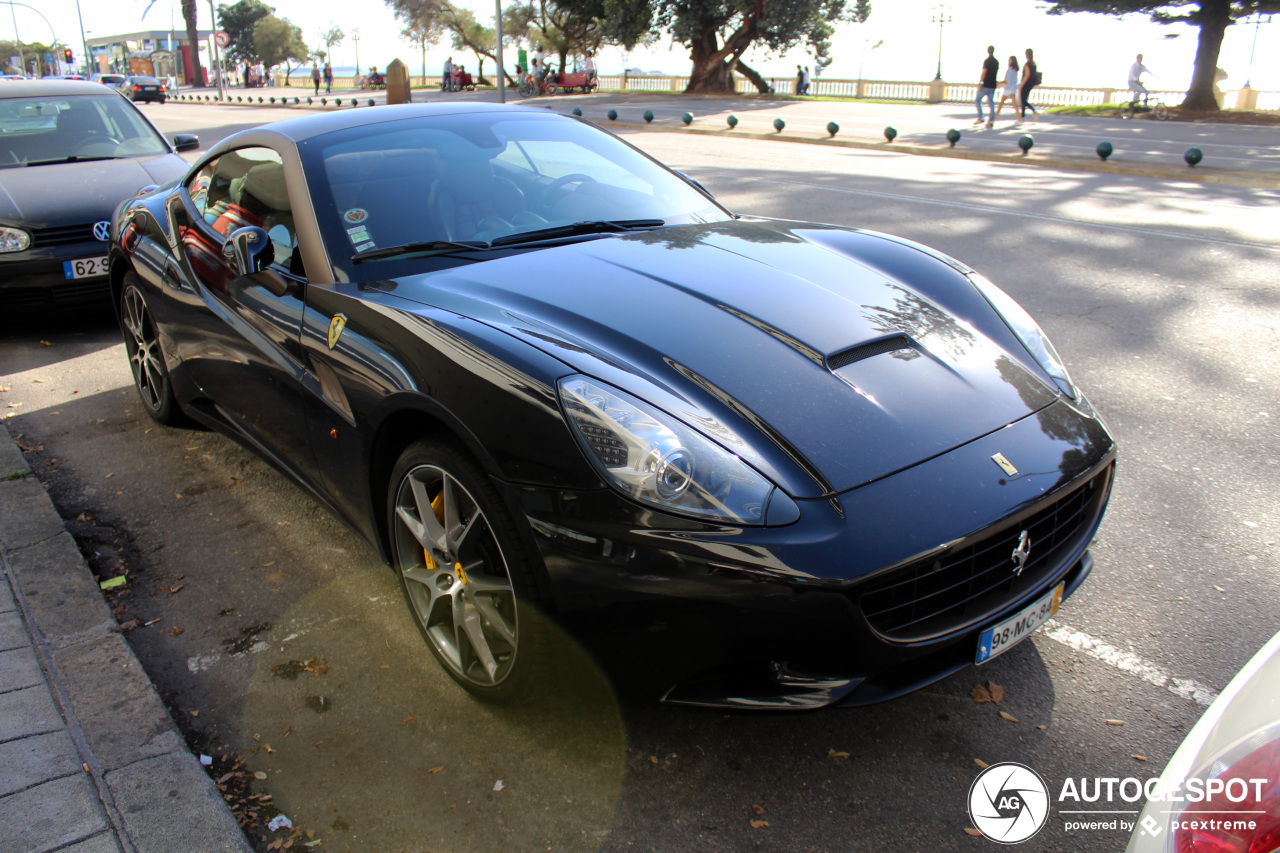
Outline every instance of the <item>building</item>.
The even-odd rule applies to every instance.
[[[156,30],[100,37],[87,38],[86,43],[91,55],[90,61],[91,69],[97,73],[143,74],[164,78],[171,75],[182,85],[197,85],[190,77],[191,61],[190,45],[184,30]],[[202,68],[209,69],[211,65],[208,43],[212,31],[199,29],[197,48]],[[205,85],[205,81],[199,81],[198,85]]]

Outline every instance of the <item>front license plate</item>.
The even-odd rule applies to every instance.
[[[1061,602],[1065,584],[1060,583],[1052,590],[1010,618],[984,631],[979,640],[975,663],[981,664],[1001,654],[1029,636],[1045,622],[1055,614]]]
[[[64,262],[64,277],[69,280],[105,275],[108,271],[108,257],[80,259]]]

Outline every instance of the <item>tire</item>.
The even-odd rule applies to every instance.
[[[428,648],[447,673],[469,693],[485,702],[502,705],[532,700],[552,679],[549,632],[539,608],[533,567],[513,519],[487,475],[471,458],[450,443],[423,439],[407,448],[395,466],[388,487],[387,512],[392,557],[408,607]]]
[[[553,84],[548,86],[547,90],[547,94],[553,96],[559,93],[558,87]]]
[[[130,272],[125,276],[121,293],[120,322],[135,387],[144,408],[152,419],[159,423],[172,426],[181,423],[185,418],[173,392],[172,383],[159,342],[158,332],[142,291],[141,281],[135,273]]]
[[[523,97],[531,97],[534,93],[533,85],[526,81],[522,81],[519,86],[518,93]]]
[[[1128,120],[1133,118],[1135,114],[1135,106],[1131,103],[1126,103],[1119,108],[1117,113],[1119,118]]]
[[[1163,121],[1168,120],[1169,116],[1169,112],[1166,106],[1162,103],[1158,103],[1153,110],[1156,119]]]

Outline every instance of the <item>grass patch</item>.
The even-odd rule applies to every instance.
[[[7,475],[4,479],[5,482],[24,479],[33,476],[32,471],[26,471],[22,472],[14,472]]]
[[[1108,104],[1080,105],[1061,106],[1042,108],[1042,112],[1053,115],[1101,116],[1108,117],[1115,117],[1121,104],[1110,103]]]

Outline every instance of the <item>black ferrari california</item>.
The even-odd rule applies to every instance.
[[[97,83],[57,80],[49,81],[19,81],[0,86],[0,309],[65,307],[80,304],[96,305],[107,311],[107,262],[111,215],[118,205],[141,189],[171,182],[184,175],[188,164],[175,152],[198,148],[198,137],[179,133],[171,145],[127,99]]]
[[[1082,584],[1094,565],[1088,551],[1111,493],[1115,443],[1037,324],[1010,297],[965,264],[905,239],[849,228],[729,213],[698,184],[585,121],[522,107],[452,104],[379,107],[303,117],[234,134],[203,156],[179,183],[125,202],[115,214],[109,274],[137,390],[151,416],[165,424],[189,415],[254,449],[367,537],[394,568],[426,645],[456,682],[486,701],[513,701],[544,689],[559,659],[552,637],[563,628],[598,649],[661,673],[661,699],[688,704],[782,709],[882,701],[999,655],[1030,635]]]

